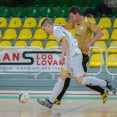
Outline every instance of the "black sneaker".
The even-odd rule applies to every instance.
[[[38,103],[39,103],[44,106],[50,108],[54,107],[53,106],[53,105],[50,101],[46,99],[47,100],[43,100],[37,99]]]
[[[107,86],[106,87],[110,90],[111,90],[113,94],[116,94],[116,88],[109,79],[104,80],[107,82]]]

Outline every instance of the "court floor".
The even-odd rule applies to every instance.
[[[25,104],[20,103],[17,98],[17,95],[0,95],[0,117],[117,117],[117,96],[110,96],[105,104],[103,104],[100,96],[98,95],[93,95],[95,96],[89,95],[85,95],[75,96],[69,95],[71,96],[65,96],[62,101],[61,105],[57,106],[58,105],[54,105],[52,109],[49,109],[39,104],[36,100],[38,98],[42,99],[41,98],[45,99],[49,97],[50,96],[45,96],[41,95],[41,96],[34,95],[30,96],[30,100]]]

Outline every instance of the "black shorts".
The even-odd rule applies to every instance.
[[[85,72],[87,72],[87,66],[86,65],[89,60],[89,56],[85,54],[82,53],[83,59],[82,63],[84,71]]]

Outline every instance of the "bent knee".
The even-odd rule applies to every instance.
[[[82,85],[82,79],[76,79],[77,83],[80,85]]]
[[[79,76],[81,77],[77,77],[76,80],[79,85],[82,85],[83,76]]]
[[[64,80],[70,75],[63,72],[62,71],[59,75],[59,77],[63,80]]]
[[[82,81],[78,81],[76,82],[80,85],[82,85]]]

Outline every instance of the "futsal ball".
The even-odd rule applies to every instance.
[[[19,102],[23,103],[27,103],[30,97],[29,97],[28,93],[24,92],[21,92],[18,97],[19,101]]]

